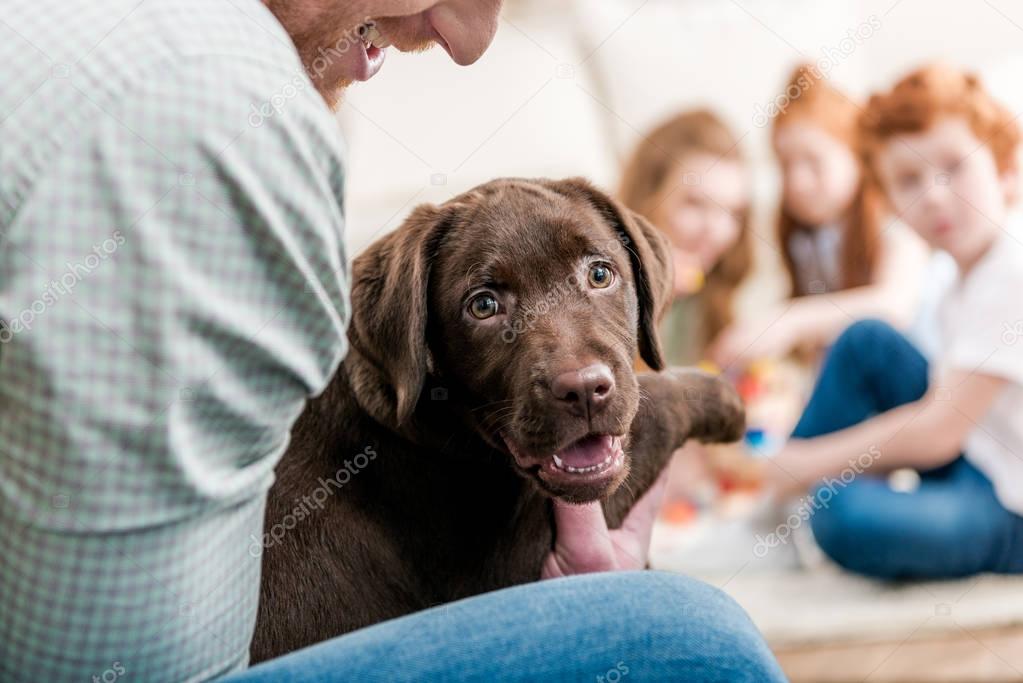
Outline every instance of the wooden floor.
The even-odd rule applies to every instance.
[[[1003,683],[1023,681],[1023,628],[1013,627],[958,632],[939,637],[912,636],[902,641],[893,640],[870,643],[833,644],[822,642],[801,646],[777,647],[775,652],[782,667],[793,683],[859,683],[865,681],[873,683]]]
[[[723,587],[747,610],[765,636],[793,683],[929,683],[933,682],[986,683],[1023,681],[1023,577],[984,575],[954,581],[886,583],[848,574],[831,565],[819,569],[734,575]]]
[[[929,683],[933,682],[980,683],[1023,682],[1023,576],[983,575],[952,581],[887,583],[849,574],[829,562],[797,566],[792,557],[784,567],[780,557],[756,559],[749,552],[728,557],[718,548],[683,547],[663,537],[651,559],[654,568],[690,574],[724,590],[743,606],[766,639],[793,683]],[[710,562],[696,563],[700,555],[714,557],[719,566],[712,571],[702,571]],[[736,539],[727,537],[723,546],[736,547]]]

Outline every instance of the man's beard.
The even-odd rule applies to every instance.
[[[335,108],[340,98],[341,90],[351,84],[351,79],[339,74],[331,74],[329,68],[324,68],[319,72],[311,68],[314,64],[321,65],[324,59],[330,60],[343,45],[347,49],[361,49],[358,29],[364,22],[359,19],[366,16],[358,11],[369,7],[370,2],[336,2],[332,0],[264,0],[265,4],[287,31],[315,88],[331,108]]]
[[[433,39],[423,31],[420,22],[400,17],[371,18],[357,15],[358,7],[352,7],[353,3],[368,9],[369,3],[312,2],[307,5],[293,0],[266,0],[268,6],[291,36],[304,66],[317,90],[330,108],[336,109],[346,88],[353,84],[353,79],[342,71],[330,68],[332,56],[348,50],[363,50],[362,39],[368,34],[371,38],[377,30],[394,49],[404,52],[422,52],[433,46]]]
[[[432,36],[425,36],[415,23],[396,17],[382,17],[367,20],[346,31],[339,32],[339,38],[331,43],[311,46],[312,60],[319,54],[320,48],[329,49],[348,39],[358,41],[368,32],[369,37],[373,37],[376,30],[387,42],[390,49],[405,53],[422,53],[437,45]],[[336,109],[341,103],[345,90],[356,82],[346,77],[332,79],[316,78],[315,70],[311,70],[310,76],[321,95],[331,109]],[[309,71],[313,62],[303,56],[303,63]],[[364,49],[359,45],[353,44],[351,49]]]
[[[429,50],[436,44],[433,36],[425,32],[419,22],[411,21],[406,18],[396,17],[380,17],[372,19],[373,25],[396,50],[406,53],[420,53]]]

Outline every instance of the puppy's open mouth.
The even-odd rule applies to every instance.
[[[601,434],[588,434],[551,454],[544,456],[531,456],[525,453],[506,437],[503,439],[519,466],[528,471],[534,472],[540,479],[559,488],[587,485],[592,486],[611,482],[621,471],[625,462],[625,457],[620,436]]]
[[[616,467],[620,467],[624,459],[620,437],[608,435],[589,435],[576,441],[552,455],[546,463],[554,469],[573,474],[586,474],[603,472]]]

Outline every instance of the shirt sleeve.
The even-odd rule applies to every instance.
[[[979,373],[1003,378],[1015,384],[1023,385],[1023,306],[1017,294],[1023,290],[1023,248],[1007,233],[993,248],[997,250],[979,263],[961,284],[950,292],[951,300],[943,312],[946,342],[941,365],[944,369]]]
[[[94,92],[82,104],[93,109],[87,126],[71,133],[7,228],[0,285],[0,471],[0,603],[10,630],[1,629],[0,659],[13,666],[24,658],[43,666],[38,676],[99,673],[134,651],[133,673],[146,681],[179,680],[244,664],[255,616],[263,506],[273,470],[307,397],[323,390],[344,354],[348,298],[343,233],[341,144],[335,122],[305,76],[242,57],[183,57],[111,101]]]

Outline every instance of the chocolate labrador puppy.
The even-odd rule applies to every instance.
[[[291,445],[278,466],[266,513],[261,599],[251,659],[258,662],[371,624],[469,596],[538,579],[555,536],[551,498],[578,503],[601,500],[609,527],[615,529],[688,437],[706,441],[736,440],[745,423],[740,400],[726,383],[696,370],[634,373],[637,355],[654,371],[664,367],[655,325],[671,299],[671,261],[667,242],[650,224],[583,180],[503,179],[487,183],[440,206],[419,206],[397,231],[376,242],[353,263],[349,352],[327,389],[309,404],[294,426]]]

